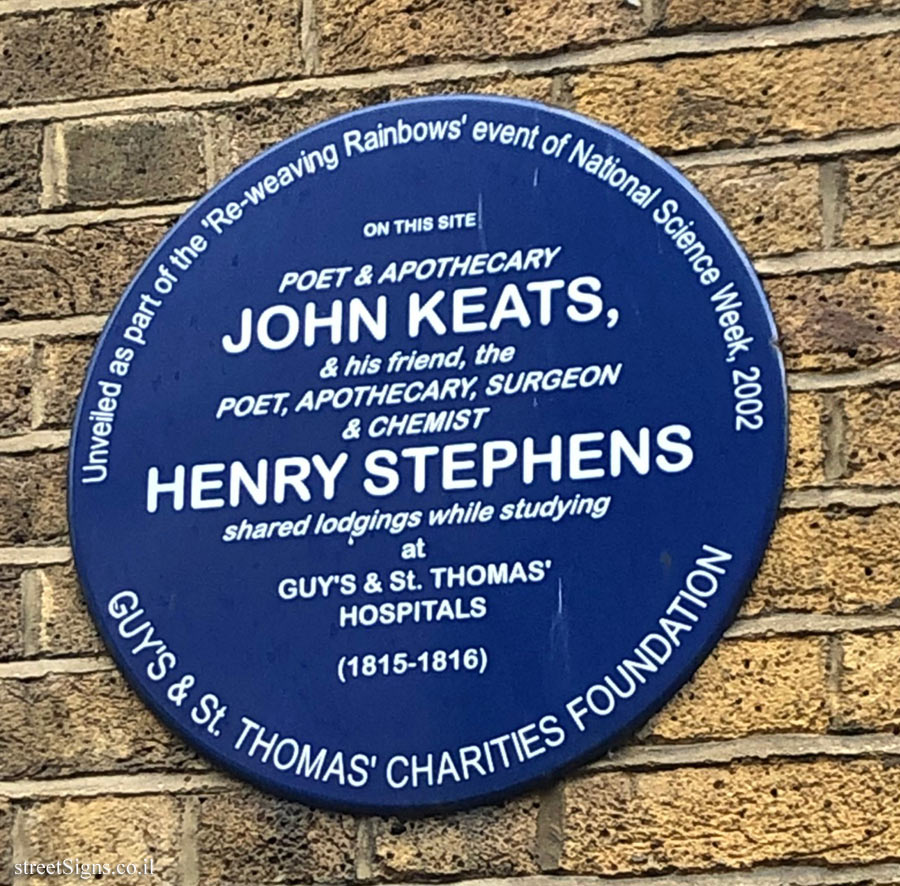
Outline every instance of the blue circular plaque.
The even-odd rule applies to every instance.
[[[117,662],[147,704],[173,729],[219,764],[267,789],[317,805],[354,811],[410,813],[466,806],[509,796],[602,752],[634,731],[684,684],[730,623],[765,550],[782,486],[786,444],[784,375],[771,315],[748,260],[711,206],[674,169],[623,134],[572,114],[520,100],[447,96],[372,107],[311,128],[262,154],[213,189],[176,224],[136,276],[106,326],[87,375],[70,446],[70,523],[76,561],[91,611]]]

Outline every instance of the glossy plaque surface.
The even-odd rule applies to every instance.
[[[520,100],[448,96],[372,107],[316,126],[262,154],[212,190],[176,224],[126,290],[96,350],[74,427],[70,473],[70,520],[77,565],[92,613],[123,671],[150,707],[172,728],[224,767],[266,788],[313,804],[349,810],[412,812],[472,805],[514,794],[624,739],[684,684],[731,621],[766,546],[782,485],[786,431],[783,371],[769,309],[748,261],[718,216],[677,171],[630,139],[581,117]]]

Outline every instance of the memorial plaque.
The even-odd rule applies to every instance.
[[[782,489],[786,442],[784,375],[771,314],[746,256],[710,205],[672,167],[624,135],[582,117],[522,100],[446,96],[391,103],[346,115],[307,130],[260,155],[210,191],[177,223],[137,274],[106,326],[87,375],[70,446],[70,522],[76,562],[90,609],[120,668],[156,714],[206,756],[259,786],[311,804],[352,811],[414,813],[495,801],[539,784],[623,741],[683,685],[727,628],[762,557]]]

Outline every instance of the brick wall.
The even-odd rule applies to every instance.
[[[13,861],[65,858],[137,860],[152,854],[165,883],[332,883],[526,876],[525,886],[615,876],[640,885],[900,883],[900,350],[900,0],[122,0],[0,0],[0,883],[9,882]],[[772,302],[788,367],[792,420],[787,491],[768,555],[737,622],[694,680],[629,745],[546,792],[485,809],[411,822],[324,814],[261,794],[212,770],[142,708],[106,657],[81,602],[66,540],[64,480],[68,428],[86,361],[107,313],[144,257],[191,200],[257,151],[306,125],[354,107],[403,96],[448,91],[508,92],[567,107],[621,127],[673,161],[711,198],[751,254]]]

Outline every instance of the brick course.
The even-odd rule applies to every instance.
[[[900,38],[893,35],[864,40],[851,40],[821,45],[737,52],[613,66],[573,77],[572,92],[576,110],[622,128],[657,150],[679,151],[740,146],[802,138],[819,139],[850,130],[872,129],[900,124],[900,81],[896,76],[896,54],[900,49]]]
[[[264,5],[250,0],[168,0],[150,5],[86,6],[80,9],[48,11],[35,15],[11,15],[0,19],[0,44],[4,51],[4,76],[0,81],[0,104],[19,104],[110,95],[173,87],[222,87],[248,80],[265,80],[301,72],[297,6],[289,0],[269,0]]]
[[[476,59],[524,55],[528,56],[643,36],[647,30],[639,10],[624,4],[590,2],[586,0],[508,0],[504,3],[488,0],[471,3],[455,0],[439,5],[412,5],[392,0],[358,1],[320,0],[321,37],[319,50],[323,72],[378,68],[413,63],[439,62],[463,58]]]
[[[810,763],[783,762],[689,768],[655,773],[601,774],[573,781],[566,788],[565,836],[562,869],[568,873],[604,875],[662,872],[669,870],[745,869],[754,864],[814,859],[833,864],[865,863],[889,853],[900,835],[893,797],[900,786],[900,771],[880,761],[822,761]]]

